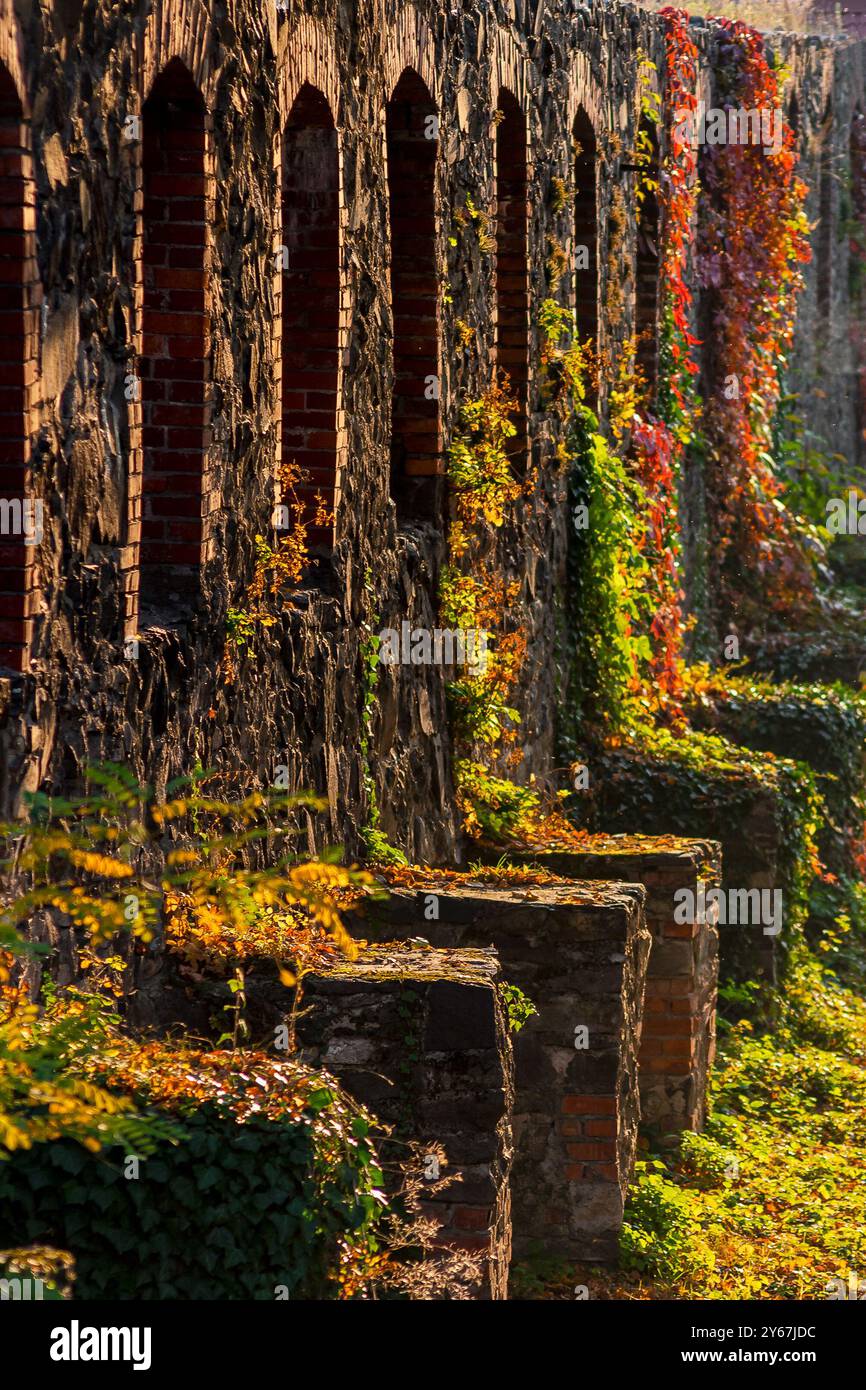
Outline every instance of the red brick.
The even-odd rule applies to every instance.
[[[594,1143],[582,1141],[567,1144],[567,1151],[569,1158],[584,1161],[592,1160],[607,1161],[614,1157],[616,1153],[616,1147],[614,1143]]]
[[[614,1097],[604,1096],[567,1095],[563,1098],[562,1111],[567,1114],[602,1115],[616,1113],[616,1102]]]
[[[589,1137],[610,1137],[615,1138],[617,1133],[617,1126],[615,1120],[599,1120],[589,1119],[584,1122],[584,1132]]]
[[[583,1131],[584,1122],[574,1118],[570,1118],[558,1121],[558,1129],[561,1134],[566,1137],[576,1137],[582,1135]]]

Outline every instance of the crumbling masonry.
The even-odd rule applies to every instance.
[[[520,525],[507,521],[503,542],[528,615],[528,654],[514,699],[522,718],[516,780],[555,781],[557,710],[569,696],[554,655],[567,548],[565,484],[543,467],[555,445],[538,393],[539,316],[551,243],[588,261],[562,282],[584,332],[608,352],[657,319],[657,276],[632,212],[639,52],[664,68],[664,21],[633,6],[534,0],[437,3],[218,0],[0,0],[0,497],[22,506],[22,523],[0,534],[0,804],[19,815],[22,791],[73,787],[87,764],[111,758],[158,787],[200,762],[246,787],[271,786],[283,766],[291,787],[323,793],[329,812],[309,827],[311,850],[337,841],[356,857],[370,798],[365,742],[384,833],[418,866],[459,866],[466,857],[455,806],[442,666],[397,664],[382,669],[370,740],[364,740],[364,637],[380,628],[435,627],[447,501],[444,460],[461,401],[506,368],[519,402],[516,453],[541,463],[536,493]],[[605,1258],[613,1253],[641,1113],[661,1130],[700,1126],[714,1034],[716,936],[710,923],[683,929],[672,920],[673,890],[719,879],[718,847],[697,824],[692,842],[599,843],[550,863],[560,884],[522,893],[476,880],[438,887],[439,920],[426,919],[424,882],[383,909],[387,939],[425,935],[437,949],[424,967],[391,960],[318,988],[318,1033],[301,1044],[366,1098],[372,1073],[401,1084],[388,996],[414,978],[420,1043],[414,1135],[452,1148],[463,1182],[447,1218],[448,1235],[491,1250],[490,1293],[503,1296],[510,1244]],[[786,65],[785,110],[795,122],[818,235],[803,305],[792,376],[819,386],[815,422],[861,470],[866,466],[866,347],[852,315],[838,178],[866,107],[862,40],[779,38]],[[232,684],[221,669],[227,622],[253,572],[256,539],[279,521],[279,468],[296,460],[334,519],[318,519],[309,570],[293,601],[242,656]],[[491,987],[499,972],[526,990],[540,1009],[511,1046]],[[140,1022],[170,1023],[172,988],[156,955],[140,965]],[[698,561],[703,480],[685,478],[686,586]],[[467,248],[454,230],[468,200],[490,218],[492,246]],[[714,29],[695,20],[702,98],[713,104]],[[611,238],[611,197],[625,191],[626,235]],[[575,1028],[586,1025],[591,1047],[575,1050]]]

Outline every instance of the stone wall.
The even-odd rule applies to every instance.
[[[511,1250],[511,1173],[513,1150],[514,1069],[507,1015],[498,988],[502,971],[494,952],[388,947],[326,975],[314,975],[305,982],[304,1007],[310,1011],[300,1022],[300,1054],[312,1065],[326,1067],[348,1091],[394,1129],[390,1141],[379,1145],[383,1160],[396,1170],[409,1140],[427,1151],[425,1170],[448,1183],[428,1198],[423,1209],[437,1222],[439,1243],[482,1253],[483,1281],[475,1296],[506,1297]],[[444,1150],[443,1164],[429,1162]]]
[[[698,819],[702,834],[722,852],[705,878],[710,885],[721,868],[721,886],[727,902],[737,892],[768,893],[767,904],[782,903],[782,930],[773,930],[753,912],[733,925],[720,919],[718,933],[719,964],[724,977],[742,981],[760,977],[774,982],[796,933],[798,908],[793,883],[794,872],[784,788],[770,786],[743,767],[706,768],[697,786],[688,787],[684,794],[647,797],[646,786],[674,788],[680,769],[675,759],[625,748],[614,751],[607,778],[599,778],[594,785],[590,818],[592,829],[641,837],[687,837]],[[689,883],[671,884],[672,891]],[[664,918],[655,917],[659,929]]]
[[[403,1138],[443,1145],[459,1181],[438,1212],[448,1241],[489,1250],[494,1297],[510,1239],[518,1256],[536,1253],[594,1259],[614,1259],[637,1142],[639,1118],[638,1063],[650,937],[644,915],[645,889],[638,885],[560,881],[554,885],[507,887],[471,874],[412,871],[413,889],[394,887],[385,901],[371,900],[344,917],[351,934],[370,944],[356,961],[312,973],[305,982],[304,1013],[298,1020],[298,1041],[305,1061],[324,1066]],[[137,955],[125,1007],[127,1023],[136,1033],[163,1033],[181,1025],[196,1035],[214,1036],[225,1028],[224,1007],[232,1001],[226,981],[167,952],[159,938]],[[287,1020],[293,999],[268,961],[245,965],[246,1018],[257,1046],[273,1047],[274,1029]],[[504,1030],[505,998],[493,986],[517,985],[536,1010],[512,1035]]]
[[[539,391],[539,309],[553,288],[609,362],[636,327],[653,324],[653,278],[636,254],[634,148],[641,111],[639,54],[664,67],[664,21],[634,5],[511,0],[458,4],[320,0],[0,1],[0,494],[40,509],[32,545],[0,534],[0,813],[20,814],[22,791],[73,789],[87,764],[111,758],[158,788],[201,764],[231,785],[316,790],[328,809],[307,822],[309,850],[340,841],[354,857],[376,801],[384,834],[418,865],[463,863],[442,665],[383,665],[370,692],[369,639],[384,628],[435,627],[447,515],[446,458],[462,405],[507,365],[519,397],[517,452],[525,495],[497,531],[495,565],[517,588],[515,606],[528,650],[512,702],[522,718],[509,773],[519,782],[556,780],[557,716],[571,697],[557,659],[568,548],[565,485]],[[670,890],[718,873],[714,848],[679,862],[584,855],[567,867],[592,880],[516,891],[466,880],[393,895],[380,923],[389,937],[427,936],[438,964],[310,982],[320,1007],[302,1044],[368,1097],[372,1066],[419,1106],[416,1136],[450,1142],[464,1195],[445,1211],[446,1233],[490,1251],[490,1292],[501,1295],[507,1261],[510,1082],[495,959],[460,978],[460,953],[495,946],[505,979],[525,990],[539,1011],[517,1035],[513,1217],[516,1251],[607,1258],[614,1254],[637,1139],[640,1053],[647,1118],[699,1126],[713,1037],[714,935],[707,925],[680,935],[668,912]],[[856,336],[842,178],[865,77],[863,43],[799,37],[773,40],[786,66],[784,106],[796,123],[817,233],[791,368],[815,432],[864,469],[863,343]],[[773,802],[756,796],[733,831],[710,805],[700,825],[623,823],[620,788],[601,790],[599,829],[711,835],[724,842],[726,884],[773,887],[781,851]],[[259,545],[282,535],[286,466],[297,460],[309,471],[299,496],[323,495],[302,578],[270,625],[243,628]],[[203,1004],[142,955],[130,1024],[192,1023]],[[688,606],[698,612],[711,580],[701,464],[684,479]],[[425,1038],[413,1086],[400,1086],[397,1026],[411,977],[412,1024]],[[714,100],[717,34],[697,20],[701,97]],[[770,943],[732,939],[732,963],[772,974]],[[647,891],[655,944],[642,1043]],[[576,246],[587,248],[588,270],[574,271]],[[432,923],[423,907],[430,892],[440,905]],[[391,1087],[374,1100],[387,1116]]]

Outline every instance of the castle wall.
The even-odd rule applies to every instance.
[[[473,4],[464,8],[386,3],[273,7],[160,0],[150,5],[5,3],[0,11],[0,58],[7,74],[5,146],[9,264],[3,302],[18,315],[24,366],[0,369],[19,428],[2,461],[6,482],[43,502],[44,537],[25,554],[1,537],[3,566],[22,572],[0,596],[2,804],[14,812],[22,789],[68,787],[90,761],[115,758],[158,785],[200,762],[246,784],[270,785],[283,765],[291,785],[326,795],[329,813],[309,836],[356,846],[369,810],[364,741],[387,835],[416,861],[447,861],[460,854],[441,666],[383,667],[365,738],[363,643],[383,627],[434,626],[445,529],[443,459],[463,401],[491,382],[495,352],[512,353],[527,314],[526,410],[537,474],[498,534],[499,561],[520,587],[517,608],[529,649],[514,702],[522,713],[515,777],[546,776],[554,765],[555,703],[569,695],[553,660],[565,550],[564,480],[554,466],[551,427],[538,402],[538,308],[548,293],[552,247],[570,259],[588,204],[573,202],[575,122],[589,122],[597,146],[594,250],[600,348],[611,355],[633,328],[636,282],[630,158],[638,116],[637,53],[663,67],[663,29],[658,17],[632,7]],[[259,535],[270,536],[283,429],[309,458],[335,513],[333,545],[326,529],[290,605],[240,653],[234,682],[227,683],[223,647],[229,613],[244,609]],[[413,212],[411,183],[393,208],[402,140],[422,140],[425,110],[439,121],[425,176],[431,203],[403,233],[425,247],[413,288],[436,335],[438,411],[412,405],[405,342],[393,353],[388,229]],[[854,458],[861,426],[851,384],[853,349],[842,333],[826,349],[806,330],[821,275],[835,324],[845,324],[848,256],[836,177],[824,195],[831,267],[810,266],[793,373],[826,393],[809,413]],[[496,256],[466,209],[495,210],[498,101],[504,91],[512,124],[524,114],[527,270],[508,289],[511,325],[496,321]],[[803,38],[784,47],[800,109],[806,174],[831,91],[833,170],[841,159],[863,73],[862,46]],[[332,209],[337,225],[281,263],[294,198]],[[396,362],[405,479],[392,488],[391,421]],[[697,23],[707,93],[714,45]],[[284,198],[280,179],[290,146],[294,182]],[[328,184],[310,185],[318,148]],[[561,292],[586,302],[586,286],[563,282]],[[520,193],[504,181],[499,192],[520,210]]]

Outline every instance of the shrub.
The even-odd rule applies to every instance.
[[[665,1281],[699,1276],[713,1267],[714,1257],[702,1238],[699,1221],[692,1205],[690,1193],[669,1180],[660,1161],[636,1163],[635,1179],[630,1190],[620,1241],[621,1262],[626,1268],[635,1269]]]
[[[843,915],[866,937],[866,899],[861,884],[866,856],[866,698],[843,685],[800,684],[788,681],[774,684],[764,679],[695,667],[688,672],[687,712],[696,728],[718,732],[735,743],[806,763],[811,767],[828,812],[818,832],[818,850],[827,872],[811,886],[809,912],[815,927],[825,931]]]
[[[333,1082],[294,1063],[251,1052],[202,1052],[155,1043],[138,1046],[119,1042],[113,1055],[94,1060],[91,1069],[112,1091],[131,1095],[144,1114],[169,1118],[178,1129],[138,1160],[138,1177],[128,1145],[107,1145],[97,1157],[67,1138],[16,1151],[0,1168],[0,1246],[37,1241],[68,1248],[75,1257],[77,1298],[251,1299],[336,1297],[351,1279],[354,1261],[368,1257],[383,1205],[369,1117],[340,1093]]]
[[[0,1280],[6,1287],[3,1297],[45,1301],[60,1301],[71,1296],[71,1291],[74,1280],[74,1260],[68,1252],[40,1246],[31,1246],[24,1248],[0,1251]]]

